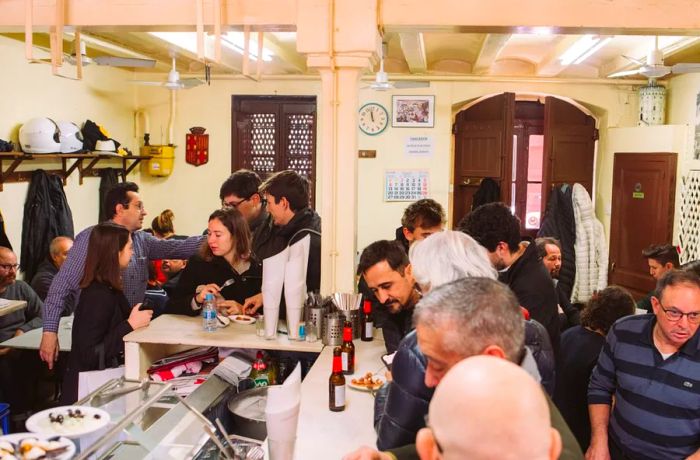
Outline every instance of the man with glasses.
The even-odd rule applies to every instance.
[[[105,194],[104,208],[112,223],[125,227],[131,232],[133,244],[133,253],[128,266],[122,273],[124,295],[132,306],[143,301],[147,285],[149,260],[164,259],[187,259],[198,251],[204,236],[195,236],[182,240],[171,239],[162,240],[140,230],[147,212],[139,193],[138,185],[131,182],[118,183]],[[89,227],[78,234],[65,262],[51,284],[44,306],[44,328],[40,348],[40,355],[51,370],[58,355],[59,347],[57,334],[60,316],[67,313],[66,300],[69,295],[79,293],[79,285],[82,278],[89,239],[93,227]]]
[[[29,331],[42,326],[42,301],[28,284],[20,280],[16,280],[16,275],[19,268],[17,257],[13,251],[5,247],[0,247],[0,298],[11,300],[27,301],[27,307],[0,317],[0,343]],[[40,362],[34,353],[21,350],[0,347],[0,400],[10,403],[11,407],[13,428],[24,428],[23,423],[32,407],[32,397],[40,366]]]
[[[700,459],[700,338],[697,333],[700,320],[700,278],[692,272],[671,270],[659,279],[655,295],[651,299],[653,314],[630,316],[617,321],[611,329],[592,375],[588,389],[588,398],[592,437],[586,456],[587,460],[606,459]]]
[[[238,210],[248,223],[253,239],[253,251],[255,255],[264,252],[261,247],[273,237],[275,228],[272,222],[272,218],[267,210],[267,204],[258,191],[262,182],[257,173],[246,169],[240,169],[227,178],[221,186],[219,194],[223,208],[234,208]]]

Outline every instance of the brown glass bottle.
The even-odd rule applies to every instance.
[[[342,372],[342,360],[341,356],[342,352],[340,347],[334,347],[333,354],[332,372],[329,381],[329,410],[336,412],[343,411],[345,408],[345,378]]]
[[[371,309],[371,300],[365,300],[363,306],[363,312],[361,330],[361,340],[368,342],[373,340],[373,317]]]
[[[349,321],[344,322],[343,335],[343,343],[341,347],[342,367],[343,373],[347,375],[354,374],[355,364],[355,348],[352,339],[353,338],[352,325]]]

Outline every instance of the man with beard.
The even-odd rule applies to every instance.
[[[412,316],[414,307],[421,296],[412,273],[412,269],[407,255],[400,243],[395,241],[381,240],[373,243],[366,247],[361,255],[357,270],[357,274],[362,276],[380,304],[374,313],[377,327],[382,328],[387,352],[392,353],[396,351],[402,338],[412,330]]]
[[[29,285],[23,281],[15,279],[19,267],[15,253],[8,248],[0,247],[0,298],[11,300],[27,301],[27,307],[0,317],[0,343],[31,330],[42,326],[41,310],[43,305],[40,299]],[[32,407],[31,397],[38,372],[39,362],[33,353],[7,348],[0,348],[0,399],[11,404],[13,417],[13,425],[20,426]],[[26,384],[19,384],[18,377]]]
[[[172,297],[172,293],[176,287],[183,269],[187,266],[187,260],[181,259],[164,259],[162,263],[162,270],[168,279],[162,286],[169,297]]]
[[[548,271],[554,283],[558,299],[559,309],[559,316],[562,331],[569,328],[580,324],[580,313],[578,309],[573,306],[563,290],[559,288],[558,279],[562,263],[561,243],[557,239],[550,237],[542,237],[535,240],[536,247],[545,267]]]

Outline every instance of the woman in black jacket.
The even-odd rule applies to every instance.
[[[191,257],[181,275],[172,297],[166,306],[166,313],[182,314],[192,316],[198,315],[207,293],[212,293],[217,299],[217,306],[219,310],[228,315],[243,313],[245,303],[261,293],[262,267],[251,255],[251,235],[246,221],[235,208],[214,211],[209,217],[207,241],[203,245],[199,254]]]
[[[130,232],[124,227],[109,223],[96,225],[91,231],[85,263],[84,273],[80,286],[82,290],[73,321],[72,338],[72,347],[64,380],[61,400],[61,404],[73,404],[78,398],[78,378],[80,372],[105,369],[107,367],[116,367],[123,362],[124,345],[123,337],[131,331],[148,325],[152,316],[152,310],[139,311],[140,303],[131,308],[122,290],[121,271],[128,266],[132,253],[132,242]]]

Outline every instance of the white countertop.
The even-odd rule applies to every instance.
[[[182,345],[201,346],[210,346],[236,348],[246,348],[310,352],[319,352],[324,348],[321,339],[313,343],[301,341],[290,341],[286,335],[278,333],[276,339],[270,340],[257,336],[254,324],[245,325],[232,322],[229,326],[210,332],[203,331],[201,316],[194,317],[165,314],[152,321],[149,326],[132,332],[124,337],[124,341],[142,344]]]
[[[21,349],[38,350],[40,346],[43,330],[42,328],[36,328],[18,336],[10,339],[4,342],[0,343],[0,347],[5,347]],[[61,317],[58,332],[60,351],[66,352],[71,350],[72,342],[72,331],[73,315],[66,317]]]
[[[0,307],[0,317],[4,316],[27,307],[27,301],[14,300],[2,299],[3,303],[7,302],[6,304]]]
[[[330,412],[328,405],[329,394],[328,383],[331,372],[333,347],[326,346],[302,383],[301,403],[295,451],[295,459],[337,459],[363,445],[376,446],[376,436],[373,422],[374,406],[374,398],[371,393],[346,387],[346,409],[341,412]],[[354,378],[361,376],[368,372],[384,374],[385,367],[380,358],[386,351],[380,330],[375,330],[375,340],[371,342],[354,341],[356,352],[356,371],[354,375],[346,375],[346,386]]]

